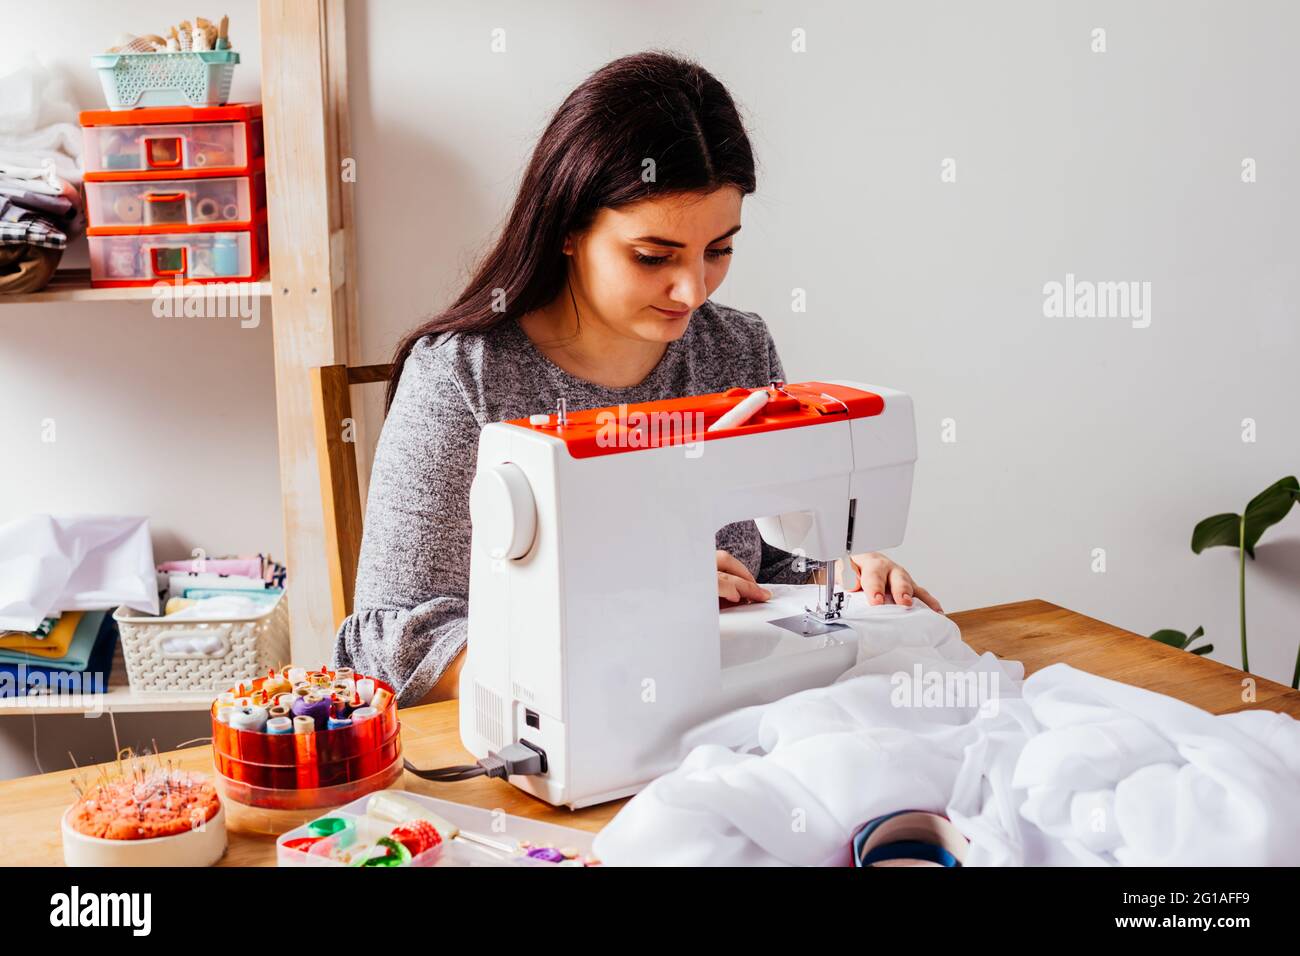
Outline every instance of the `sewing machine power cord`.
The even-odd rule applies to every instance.
[[[424,770],[417,768],[408,760],[404,760],[405,769],[420,778],[440,782],[457,782],[481,776],[504,778],[513,775],[541,775],[547,772],[546,753],[539,748],[525,741],[507,745],[496,753],[489,751],[489,755],[473,764],[454,765]]]

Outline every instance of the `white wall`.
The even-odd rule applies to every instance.
[[[93,512],[149,515],[157,559],[188,556],[191,550],[283,553],[270,314],[264,308],[259,327],[242,329],[238,319],[154,318],[150,302],[12,304],[0,297],[0,523],[30,512]],[[0,0],[0,73],[29,51],[65,77],[82,108],[103,108],[103,95],[88,58],[114,44],[119,33],[161,32],[171,23],[194,18],[194,7],[177,2],[66,0],[39,4]],[[66,768],[68,748],[83,762],[112,756],[109,721],[41,716],[40,755],[45,770]],[[257,102],[260,59],[256,0],[229,0],[213,14],[229,13],[231,36],[242,60],[235,73],[232,101]],[[118,718],[123,744],[170,746],[194,735],[194,721],[174,716]],[[32,772],[32,718],[0,717],[0,778]],[[66,265],[86,265],[84,239],[63,259]],[[56,441],[42,442],[42,421],[54,419]]]
[[[594,2],[440,4],[373,0],[348,4],[364,361],[387,361],[400,334],[453,296],[507,211],[522,167],[550,112],[586,74],[617,55],[659,46],[694,56],[728,85],[745,111],[760,164],[760,191],[748,201],[731,275],[715,299],[765,316],[792,378],[855,377],[908,390],[917,400],[920,453],[908,541],[896,554],[951,610],[1040,597],[1139,632],[1204,625],[1221,661],[1238,664],[1234,551],[1189,552],[1190,530],[1202,516],[1241,509],[1257,491],[1300,468],[1296,327],[1300,138],[1294,119],[1300,68],[1292,48],[1300,10],[1284,3],[855,3],[613,4]],[[1268,534],[1248,572],[1251,661],[1256,672],[1288,683],[1300,637],[1300,516]],[[1152,324],[1140,330],[1124,319],[1044,319],[1042,286],[1069,273],[1088,280],[1152,282]],[[1258,182],[1240,182],[1242,158],[1257,159]],[[492,28],[506,29],[507,53],[489,52]],[[1092,28],[1106,28],[1107,53],[1090,52]],[[957,159],[957,183],[940,182],[940,162]],[[807,53],[790,52],[792,29],[807,30]],[[808,313],[791,312],[794,288],[807,290]],[[1258,441],[1242,443],[1241,420],[1257,420]],[[955,419],[957,442],[939,440],[943,419]],[[1106,549],[1106,573],[1093,572],[1093,548]]]
[[[238,318],[156,318],[150,302],[11,304],[0,297],[0,469],[0,522],[33,511],[149,514],[159,558],[188,555],[191,549],[282,552],[270,310],[266,308],[257,328],[242,328]],[[36,4],[0,0],[0,72],[28,51],[65,78],[82,108],[103,108],[103,95],[88,57],[109,47],[121,32],[162,32],[168,25],[194,16],[193,7],[177,2],[120,2],[110,5],[84,0]],[[236,68],[232,101],[257,102],[260,55],[256,0],[226,3],[241,64]],[[85,265],[84,238],[65,255],[64,265]],[[42,420],[54,418],[56,441],[42,442]]]

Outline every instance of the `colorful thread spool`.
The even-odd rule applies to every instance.
[[[378,716],[378,711],[372,707],[364,706],[352,711],[350,715],[351,722],[355,724]]]
[[[264,732],[268,717],[266,709],[259,706],[248,706],[232,710],[228,721],[231,727],[238,730],[249,731],[260,733]]]
[[[368,703],[372,707],[378,712],[384,712],[394,697],[389,691],[383,688],[377,689]]]
[[[375,680],[371,678],[363,678],[356,681],[355,690],[364,705],[370,705],[371,702],[376,692],[377,686]]]
[[[263,682],[262,689],[268,696],[274,697],[287,692],[291,692],[293,688],[293,684],[285,677],[277,675],[271,675]]]
[[[306,716],[312,719],[317,730],[325,730],[330,714],[330,701],[326,698],[314,695],[298,698],[293,705],[293,712],[296,717]]]
[[[314,720],[311,717],[303,715],[304,716],[296,716],[293,720],[293,729],[295,734],[309,734],[314,733],[316,729]]]
[[[267,720],[266,731],[269,734],[292,734],[294,729],[292,719],[287,716],[274,716]]]

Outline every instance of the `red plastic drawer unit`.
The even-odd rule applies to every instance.
[[[93,287],[151,286],[158,282],[170,282],[179,278],[186,282],[250,282],[260,280],[267,270],[267,232],[266,217],[263,211],[252,228],[234,229],[220,227],[203,230],[183,224],[157,227],[149,232],[96,234],[93,230],[88,236]]]
[[[169,225],[251,225],[259,211],[265,208],[265,178],[262,172],[251,176],[162,180],[92,181],[85,184],[88,217],[95,234],[138,234],[142,227]]]
[[[248,175],[263,167],[261,104],[238,104],[218,107],[160,107],[120,111],[108,110],[84,110],[79,117],[83,129],[85,178],[86,182],[124,180],[171,179]]]

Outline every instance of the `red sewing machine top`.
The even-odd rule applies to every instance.
[[[677,445],[873,416],[884,411],[884,399],[878,394],[846,386],[813,381],[786,384],[780,392],[768,388],[769,401],[739,426],[708,431],[712,424],[758,389],[733,388],[726,391],[657,401],[566,412],[566,424],[559,426],[555,412],[510,420],[506,423],[546,433],[563,440],[572,458],[584,458],[668,445]]]

